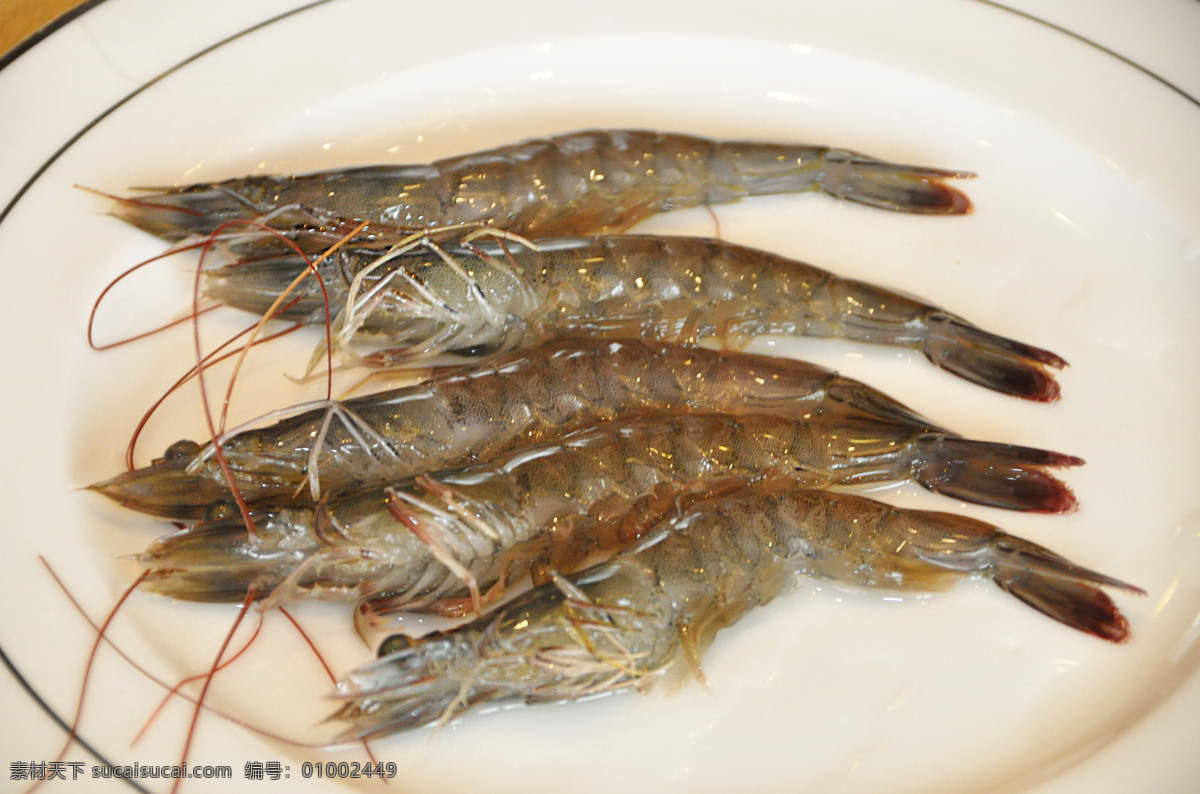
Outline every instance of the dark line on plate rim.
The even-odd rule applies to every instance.
[[[0,71],[36,44],[79,16],[106,1],[104,0],[88,0],[49,22],[15,45],[0,57]]]
[[[976,3],[1018,16],[1029,21],[1048,28],[1089,46],[1115,59],[1147,76],[1174,92],[1193,105],[1200,107],[1200,98],[1194,97],[1183,88],[1135,61],[1093,40],[1071,30],[1026,12],[1003,5],[995,0],[974,0]]]
[[[55,162],[88,132],[118,109],[160,81],[195,61],[232,42],[280,21],[334,1],[329,0],[314,1],[264,20],[232,34],[204,48],[173,65],[134,90],[103,111],[64,142],[30,177],[18,190],[0,212],[0,225],[28,191]],[[91,0],[40,29],[0,58],[0,70],[36,44],[71,21],[106,1]],[[72,735],[72,728],[40,695],[18,669],[0,646],[0,661],[40,708],[68,735]],[[72,740],[104,766],[116,766],[82,737],[79,733],[75,733]],[[152,793],[132,779],[120,778],[136,791],[146,794]]]
[[[132,91],[102,112],[63,143],[30,177],[19,189],[0,212],[1,225],[15,206],[33,185],[56,161],[88,132],[118,109],[151,87],[184,67],[226,45],[247,35],[280,21],[334,1],[335,0],[314,0],[314,1],[282,13],[237,32],[206,47],[172,66]],[[96,7],[105,0],[95,0],[86,10]]]
[[[63,730],[69,736],[72,732],[70,726],[49,706],[15,667],[1,646],[0,648],[0,660],[27,693]],[[77,744],[98,761],[102,765],[111,767],[116,766],[77,733],[73,736],[73,742]],[[143,787],[134,780],[129,778],[122,778],[130,787],[143,794],[153,794],[149,790]]]
[[[175,72],[230,43],[282,20],[334,1],[330,0],[314,0],[309,3],[282,13],[232,34],[183,59],[132,91],[102,112],[73,135],[49,157],[19,189],[0,212],[0,225],[27,192],[56,161],[89,131],[118,109],[151,87]],[[978,4],[1009,13],[1067,36],[1114,58],[1166,87],[1193,105],[1200,108],[1200,100],[1165,78],[1132,60],[1097,42],[1061,26],[1019,10],[1002,5],[994,0],[972,0]],[[35,32],[0,57],[1,71],[38,43],[72,21],[105,2],[105,0],[88,0]],[[56,724],[69,734],[72,729],[33,688],[15,666],[0,645],[0,660],[28,694]],[[113,766],[110,762],[77,733],[73,740],[102,764]],[[134,780],[124,779],[136,791],[151,794]]]

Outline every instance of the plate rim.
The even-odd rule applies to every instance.
[[[336,1],[332,0],[310,0],[238,31],[189,56],[140,85],[94,118],[52,154],[18,190],[0,211],[0,226],[28,191],[56,161],[90,129],[130,100],[170,74],[197,59],[229,43],[280,20]],[[1156,80],[1200,110],[1200,101],[1177,85],[1109,48],[1070,30],[1020,10],[989,0],[969,0],[971,2],[1008,12],[1076,39]],[[0,58],[0,72],[15,62],[37,44],[55,33],[70,23],[107,2],[107,0],[88,0],[19,44]],[[31,696],[65,731],[67,726],[29,685],[8,657],[0,642],[0,659]],[[108,762],[88,748],[103,764]],[[137,790],[145,790],[133,782],[129,781]]]

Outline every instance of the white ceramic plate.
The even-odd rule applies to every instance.
[[[949,220],[886,214],[810,196],[758,200],[716,209],[722,235],[925,296],[993,330],[1056,350],[1070,360],[1059,405],[1028,405],[965,385],[909,355],[838,344],[788,343],[775,351],[811,357],[879,386],[966,435],[1064,449],[1090,461],[1069,476],[1083,507],[1070,517],[1010,515],[896,488],[881,498],[977,515],[1147,589],[1147,599],[1116,595],[1134,630],[1127,646],[1109,646],[1040,617],[983,580],[928,598],[853,592],[813,582],[721,634],[705,661],[711,688],[506,711],[374,743],[377,758],[397,763],[400,791],[727,791],[750,784],[760,791],[1105,791],[1194,789],[1200,617],[1200,503],[1197,492],[1200,260],[1200,108],[1184,94],[1086,43],[987,3],[947,0],[656,5],[617,1],[594,13],[534,0],[494,8],[465,3],[423,8],[377,0],[330,0],[258,25],[298,3],[210,3],[201,11],[147,0],[107,0],[0,70],[4,164],[0,166],[3,372],[8,374],[2,477],[7,512],[0,590],[0,650],[29,689],[66,720],[73,714],[93,634],[38,560],[44,557],[90,614],[100,620],[138,571],[127,559],[164,528],[78,489],[119,470],[124,442],[145,406],[183,371],[193,354],[186,330],[102,354],[87,349],[83,333],[91,300],[120,269],[160,250],[162,245],[104,215],[106,202],[72,185],[110,189],[380,161],[416,162],[541,134],[593,126],[662,128],[710,135],[837,143],[890,158],[975,170],[973,216]],[[289,622],[272,615],[249,653],[215,680],[207,703],[249,725],[303,741],[319,735],[330,681]],[[134,748],[129,745],[164,691],[105,647],[92,674],[80,736],[114,764],[176,763],[192,711],[177,699]],[[233,616],[233,609],[176,604],[135,594],[109,630],[118,647],[168,683],[207,669]],[[188,758],[193,765],[231,764],[233,782],[187,780],[183,791],[220,791],[243,787],[246,761],[275,762],[313,791],[362,787],[369,782],[303,778],[304,761],[365,761],[364,750],[299,750],[205,712]],[[111,338],[177,312],[189,301],[189,263],[180,259],[142,272],[104,305],[99,332]],[[237,417],[313,395],[282,377],[302,369],[312,337],[254,356],[234,400]],[[6,680],[3,762],[52,761],[63,736],[21,688]],[[295,611],[337,673],[370,657],[346,629],[345,610],[328,605]],[[204,435],[191,388],[158,413],[140,448],[142,462],[179,437]],[[653,219],[646,230],[712,234],[711,216],[690,210]],[[241,321],[228,315],[207,326],[210,340]],[[89,777],[97,759],[75,748],[69,755]],[[123,783],[88,780],[87,790],[123,790]]]

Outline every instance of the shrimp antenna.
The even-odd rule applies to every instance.
[[[332,399],[332,323],[329,297],[325,283],[318,270],[319,266],[343,246],[353,239],[367,227],[367,223],[360,223],[340,238],[315,260],[309,258],[296,243],[271,227],[262,227],[275,234],[305,260],[307,268],[290,283],[273,302],[261,320],[253,328],[250,339],[251,344],[267,321],[284,310],[287,298],[294,293],[301,282],[310,275],[316,278],[322,293],[328,357],[327,365],[329,372],[327,379],[326,399]],[[224,431],[228,409],[235,380],[248,352],[249,344],[244,346],[230,378],[221,415],[220,430]],[[199,267],[197,273],[197,291],[199,279]]]
[[[234,725],[263,737],[289,746],[306,749],[320,749],[326,745],[316,743],[300,742],[253,725],[231,715],[206,705],[204,709]],[[55,583],[75,610],[93,630],[99,632],[100,628],[84,610],[78,601],[45,558],[38,557]],[[145,678],[165,690],[172,690],[171,686],[153,674],[135,660],[105,634],[102,638],[122,659]],[[179,690],[178,696],[194,704],[195,698]],[[328,668],[322,658],[322,667]],[[228,666],[227,662],[222,668]]]
[[[145,412],[133,431],[126,450],[126,466],[131,472],[136,468],[134,463],[135,449],[139,437],[153,415],[171,395],[196,375],[196,368],[192,367],[165,391]],[[220,351],[232,344],[235,340],[252,332],[258,326],[255,324],[244,329],[228,339],[208,354],[201,366],[208,368],[220,363],[236,354],[240,348],[222,353]],[[265,343],[294,332],[304,327],[304,323],[294,323],[286,328],[255,340],[251,344],[255,345]]]
[[[201,405],[215,457],[234,498],[247,529],[248,535],[253,538],[257,536],[257,528],[248,506],[234,477],[218,438],[221,434],[216,423],[208,400],[203,363],[205,359],[200,338],[199,321],[193,323],[193,343],[197,363],[195,374],[200,393]],[[302,277],[311,272],[316,273],[316,265],[283,233],[261,222],[241,220],[231,220],[218,227],[201,248],[201,256],[196,268],[193,289],[193,307],[198,307],[204,259],[216,238],[223,230],[237,226],[248,226],[276,236],[286,244],[293,247],[308,263],[312,271],[306,270]],[[254,326],[248,341],[243,345],[227,390],[221,414],[220,427],[224,427],[232,388],[243,361],[261,328],[278,310],[285,297],[294,289],[295,282],[272,306],[268,314]],[[329,301],[325,286],[318,273],[317,277],[323,293],[327,334],[330,326]],[[327,385],[327,394],[332,394],[332,358],[330,358],[330,373]],[[364,227],[365,223],[344,239],[349,240]],[[337,248],[336,244],[319,262]]]
[[[201,308],[194,294],[192,311],[185,316],[140,333],[112,342],[98,344],[95,340],[95,326],[99,307],[109,293],[123,280],[145,266],[179,253],[200,249],[202,257],[221,236],[222,229],[218,229],[206,237],[177,243],[164,252],[135,264],[108,282],[93,302],[87,323],[87,338],[90,348],[99,351],[112,349],[156,334],[185,322],[197,323],[200,316],[218,308],[220,303]],[[197,374],[197,367],[193,367],[163,393],[145,413],[132,434],[126,450],[126,464],[129,471],[134,469],[134,452],[138,438],[151,417],[170,395]],[[204,368],[225,360],[230,354],[215,357],[217,353],[245,334],[258,331],[261,322],[233,336],[213,351],[199,360],[198,367]],[[287,329],[250,342],[251,345],[277,338],[300,328],[303,324],[297,323]],[[115,196],[92,188],[77,186],[86,191],[118,201],[136,201]],[[252,224],[257,228],[274,234],[284,242],[296,248],[283,234],[262,224]],[[270,319],[279,311],[287,310],[291,303],[269,314],[265,319]]]
[[[76,740],[78,729],[81,723],[88,685],[100,644],[105,638],[106,632],[121,607],[150,571],[145,571],[124,591],[98,628],[96,637],[89,652],[85,667],[79,695],[74,715],[70,723],[68,734],[63,746],[54,760],[57,763],[62,761]],[[37,781],[26,793],[34,791],[44,781]]]
[[[189,683],[204,678],[207,673],[200,673],[182,679],[169,689],[158,705],[152,712],[134,738],[130,743],[131,747],[137,745],[173,697],[182,694],[182,688]],[[229,667],[249,649],[260,634],[264,624],[264,615],[259,612],[259,618],[253,633],[247,641],[233,654],[212,671],[214,673]]]
[[[217,232],[207,236],[183,240],[171,246],[163,252],[133,265],[108,282],[93,302],[87,325],[87,338],[90,348],[99,351],[108,350],[155,334],[174,326],[193,319],[194,315],[186,316],[164,324],[158,327],[114,342],[98,345],[94,341],[94,332],[96,317],[100,306],[106,297],[120,282],[145,266],[177,254],[204,247],[217,236]],[[75,185],[76,188],[120,203],[133,204],[137,206],[167,208],[147,201],[120,196],[86,186]],[[199,212],[181,208],[180,211],[201,216]],[[216,305],[203,308],[200,313],[211,311]]]
[[[215,304],[200,309],[196,309],[193,313],[148,330],[112,342],[97,344],[95,340],[95,323],[100,306],[106,297],[120,282],[145,266],[181,252],[197,247],[202,244],[198,242],[185,245],[173,246],[164,252],[144,260],[130,267],[108,282],[93,302],[88,319],[86,336],[90,348],[97,351],[109,350],[156,334],[175,326],[194,319],[197,315],[211,311],[220,305]]]
[[[205,698],[216,673],[221,668],[221,660],[241,623],[257,596],[256,588],[252,585],[247,591],[245,599],[230,629],[227,633],[208,672],[204,675],[201,690],[197,697],[187,732],[179,764],[181,768],[186,763]],[[171,788],[172,794],[178,790],[183,778],[177,778]],[[147,573],[143,573],[134,586],[141,582]]]
[[[181,694],[182,687],[193,681],[205,679],[206,684],[219,672],[230,666],[248,650],[258,637],[263,627],[265,615],[261,611],[253,633],[237,652],[225,659],[219,654],[210,671],[183,679],[168,691],[132,742],[131,746],[137,744],[172,697]],[[285,616],[308,646],[332,683],[336,684],[336,677],[314,642],[292,614],[282,607],[278,610]],[[235,633],[254,594],[252,589],[240,613],[229,633],[224,648]],[[204,693],[194,701],[196,709],[189,735],[189,743],[195,726],[195,716],[199,713]],[[365,738],[362,743],[368,758],[372,764],[378,762]],[[186,747],[181,762],[186,761],[187,753]],[[288,742],[297,746],[309,746],[292,742]]]
[[[332,683],[336,686],[337,678],[312,639],[292,614],[284,607],[280,607],[279,611],[285,616],[310,648]],[[368,759],[373,764],[377,765],[378,761],[369,744],[369,740],[365,738],[361,742]]]

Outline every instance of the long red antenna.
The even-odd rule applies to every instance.
[[[200,693],[198,694],[179,763],[181,767],[186,763],[204,701],[213,679],[221,664],[222,658],[245,615],[256,598],[256,591],[252,586],[247,592],[246,597],[236,619],[224,639],[209,671],[204,676],[204,681]],[[183,778],[175,779],[171,789],[172,793],[177,792]]]
[[[88,656],[75,712],[71,722],[69,732],[63,746],[55,759],[56,763],[63,760],[76,738],[79,726],[82,718],[88,684],[101,641],[104,639],[106,631],[121,607],[132,593],[140,584],[149,572],[145,571],[125,590],[110,611],[98,629],[97,634]],[[33,792],[44,781],[38,781],[28,791]]]

